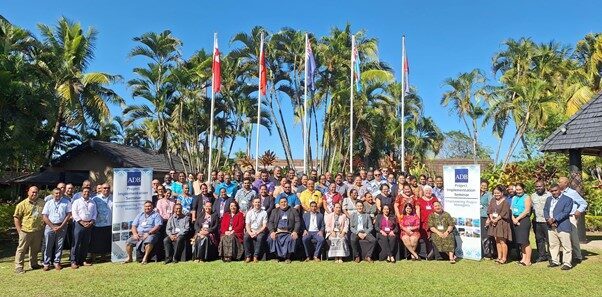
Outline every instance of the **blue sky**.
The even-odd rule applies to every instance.
[[[368,35],[379,40],[380,58],[394,68],[399,79],[402,33],[407,36],[407,48],[411,70],[410,83],[417,88],[424,102],[426,115],[431,116],[444,131],[463,129],[457,117],[449,115],[448,111],[438,104],[445,89],[441,84],[445,79],[479,67],[491,75],[491,59],[494,53],[500,50],[502,42],[509,38],[531,37],[537,42],[555,41],[572,46],[587,33],[600,31],[602,27],[599,1],[544,1],[540,0],[520,1],[355,1],[332,0],[328,1],[236,1],[232,0],[210,1],[112,1],[38,1],[2,0],[0,13],[13,23],[38,34],[36,27],[38,23],[53,24],[62,16],[81,22],[84,27],[92,26],[100,32],[96,47],[96,57],[89,70],[120,74],[127,80],[133,78],[132,68],[140,65],[142,61],[127,58],[127,54],[134,45],[132,38],[146,32],[169,29],[184,42],[183,53],[186,58],[200,48],[211,49],[214,32],[218,32],[220,39],[220,51],[229,52],[228,39],[238,32],[249,32],[254,25],[261,25],[274,32],[283,27],[291,27],[324,36],[334,27],[341,27],[350,22],[353,32],[363,28]],[[301,125],[288,123],[294,158],[302,158]],[[273,149],[280,157],[284,156],[281,146],[267,145],[280,142],[275,129],[271,137],[262,129],[262,137],[266,142],[260,150]],[[481,141],[492,149],[497,147],[497,139],[491,135],[489,126],[481,131]],[[141,99],[133,99],[125,84],[115,85],[115,90],[129,102],[141,103]],[[506,138],[502,152],[506,152],[512,129]],[[235,146],[235,150],[245,145],[241,138]],[[115,115],[122,113],[119,107],[111,107]],[[285,107],[284,114],[292,114],[290,107]]]

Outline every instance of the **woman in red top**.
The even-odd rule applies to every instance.
[[[429,238],[430,234],[428,223],[428,219],[430,214],[434,212],[433,204],[439,200],[433,195],[431,186],[427,185],[423,187],[423,192],[424,194],[422,198],[416,200],[416,212],[420,219],[421,225],[420,231],[421,237],[425,240]]]
[[[334,211],[334,205],[337,203],[342,203],[342,197],[336,190],[336,183],[331,183],[328,188],[328,191],[324,196],[322,200],[323,202],[323,207],[325,211],[326,214]]]
[[[405,212],[404,207],[408,203],[414,206],[416,201],[416,199],[409,184],[405,183],[404,182],[403,187],[401,193],[397,196],[394,205],[395,214],[396,214],[398,221],[401,221],[403,217]]]
[[[402,219],[399,224],[400,224],[400,236],[404,244],[410,253],[412,260],[420,260],[420,258],[416,252],[416,250],[420,236],[420,220],[415,211],[415,207],[410,203],[406,203],[404,206],[404,214]]]
[[[242,246],[245,223],[245,221],[243,213],[239,211],[239,206],[236,201],[232,201],[229,206],[230,211],[223,215],[220,226],[220,242],[218,247],[219,255],[225,263],[235,259],[240,259],[243,254],[243,246]]]

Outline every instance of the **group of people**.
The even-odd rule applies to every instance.
[[[548,267],[555,267],[562,266],[561,270],[570,270],[574,264],[579,263],[584,259],[580,248],[577,221],[584,213],[588,205],[585,199],[576,191],[569,187],[569,179],[561,176],[556,183],[549,185],[547,191],[543,181],[539,180],[535,183],[535,192],[529,195],[525,192],[525,185],[521,183],[514,184],[507,187],[500,185],[494,187],[492,193],[488,192],[489,184],[486,180],[481,182],[481,212],[482,230],[481,234],[494,240],[497,253],[496,263],[503,264],[508,262],[509,246],[518,250],[520,259],[518,263],[523,266],[532,266],[532,251],[530,240],[531,227],[535,236],[538,255],[536,262],[549,262]]]
[[[318,262],[327,257],[339,263],[345,260],[373,262],[373,258],[393,263],[402,258],[418,261],[422,259],[443,258],[455,264],[455,220],[444,210],[443,177],[395,175],[385,168],[372,171],[362,170],[357,174],[319,174],[315,171],[299,175],[292,169],[285,172],[277,166],[273,171],[227,173],[214,171],[208,183],[201,172],[195,176],[173,171],[165,175],[162,182],[156,179],[152,181],[153,195],[131,224],[131,234],[126,244],[127,263],[133,262],[135,256],[143,265],[154,259],[163,258],[166,264],[191,259],[197,263],[212,260],[256,262],[266,259],[276,259],[289,263],[296,258]],[[33,186],[28,189],[28,198],[17,205],[13,219],[20,237],[15,260],[17,273],[23,273],[24,254],[29,251],[32,268],[37,268],[37,254],[42,246],[44,269],[61,269],[60,258],[64,246],[71,249],[70,261],[72,268],[91,265],[95,255],[110,253],[111,238],[112,200],[109,184],[100,184],[94,191],[86,180],[77,194],[72,185],[59,184],[46,199],[38,199],[38,188]],[[586,205],[576,201],[575,191],[570,191],[562,178],[557,186],[550,188],[551,194],[537,187],[537,195],[524,195],[524,185],[496,186],[491,195],[486,181],[481,184],[481,210],[483,233],[495,239],[499,264],[507,261],[507,241],[519,246],[523,256],[520,264],[530,265],[531,250],[529,246],[530,214],[535,209],[535,229],[540,257],[549,258],[551,265],[559,265],[559,248],[563,249],[563,269],[570,268],[571,255],[582,258],[565,234],[573,234],[572,220],[585,210]],[[564,208],[568,202],[572,210],[565,215]],[[540,238],[545,251],[541,253]]]

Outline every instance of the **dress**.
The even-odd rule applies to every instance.
[[[420,235],[419,229],[420,225],[420,220],[417,215],[404,215],[401,220],[400,223],[400,227],[402,227],[400,233],[401,237],[408,234],[403,230],[403,228],[414,227],[418,227],[411,234],[410,236],[416,236],[416,237]]]
[[[440,214],[434,212],[429,216],[428,223],[429,228],[434,227],[442,232],[448,229],[449,226],[454,226],[454,220],[449,213],[443,212]],[[432,233],[431,238],[432,242],[437,248],[439,252],[454,252],[454,236],[452,232],[446,237],[444,238],[435,233]]]
[[[511,224],[512,229],[513,233],[514,242],[520,245],[530,244],[529,237],[531,226],[530,216],[526,216],[520,220],[518,225]],[[525,201],[528,195],[524,194],[521,196],[516,195],[512,198],[512,202],[511,209],[513,217],[518,217],[522,213],[525,208]]]
[[[504,239],[510,241],[512,240],[510,208],[506,200],[502,198],[502,203],[498,206],[495,199],[491,199],[488,206],[487,211],[488,214],[493,216],[497,215],[502,217],[495,226],[491,224],[489,225],[487,235]]]

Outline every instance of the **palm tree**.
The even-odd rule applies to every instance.
[[[127,117],[126,126],[139,119],[150,119],[156,121],[159,134],[159,152],[167,154],[169,161],[173,165],[169,146],[170,136],[169,119],[177,103],[176,88],[176,79],[172,72],[180,58],[180,40],[173,36],[168,29],[160,33],[150,32],[134,38],[133,41],[141,43],[130,51],[129,56],[134,57],[140,56],[150,60],[146,68],[134,68],[134,72],[138,77],[127,82],[132,89],[132,96],[144,99],[149,104],[131,105],[125,108],[123,112]]]
[[[450,112],[454,112],[463,122],[467,131],[467,134],[471,136],[473,143],[473,160],[476,165],[477,161],[478,127],[477,121],[484,113],[481,99],[486,97],[485,86],[486,79],[483,73],[479,69],[475,69],[470,72],[459,74],[457,78],[447,78],[444,83],[452,89],[444,93],[441,102],[444,107],[450,106]],[[472,121],[469,127],[467,116]]]
[[[123,99],[106,86],[120,80],[119,76],[101,72],[86,72],[88,66],[94,55],[94,44],[96,40],[97,32],[91,27],[84,33],[80,23],[75,23],[63,17],[58,21],[57,25],[53,28],[43,24],[38,25],[42,38],[43,52],[38,63],[39,67],[53,87],[54,93],[47,104],[49,110],[47,110],[53,117],[49,122],[53,127],[51,136],[46,154],[46,158],[49,162],[56,150],[56,145],[61,136],[63,126],[72,127],[81,131],[85,131],[89,122],[96,123],[101,119],[109,117],[108,103],[117,104],[124,104]]]

